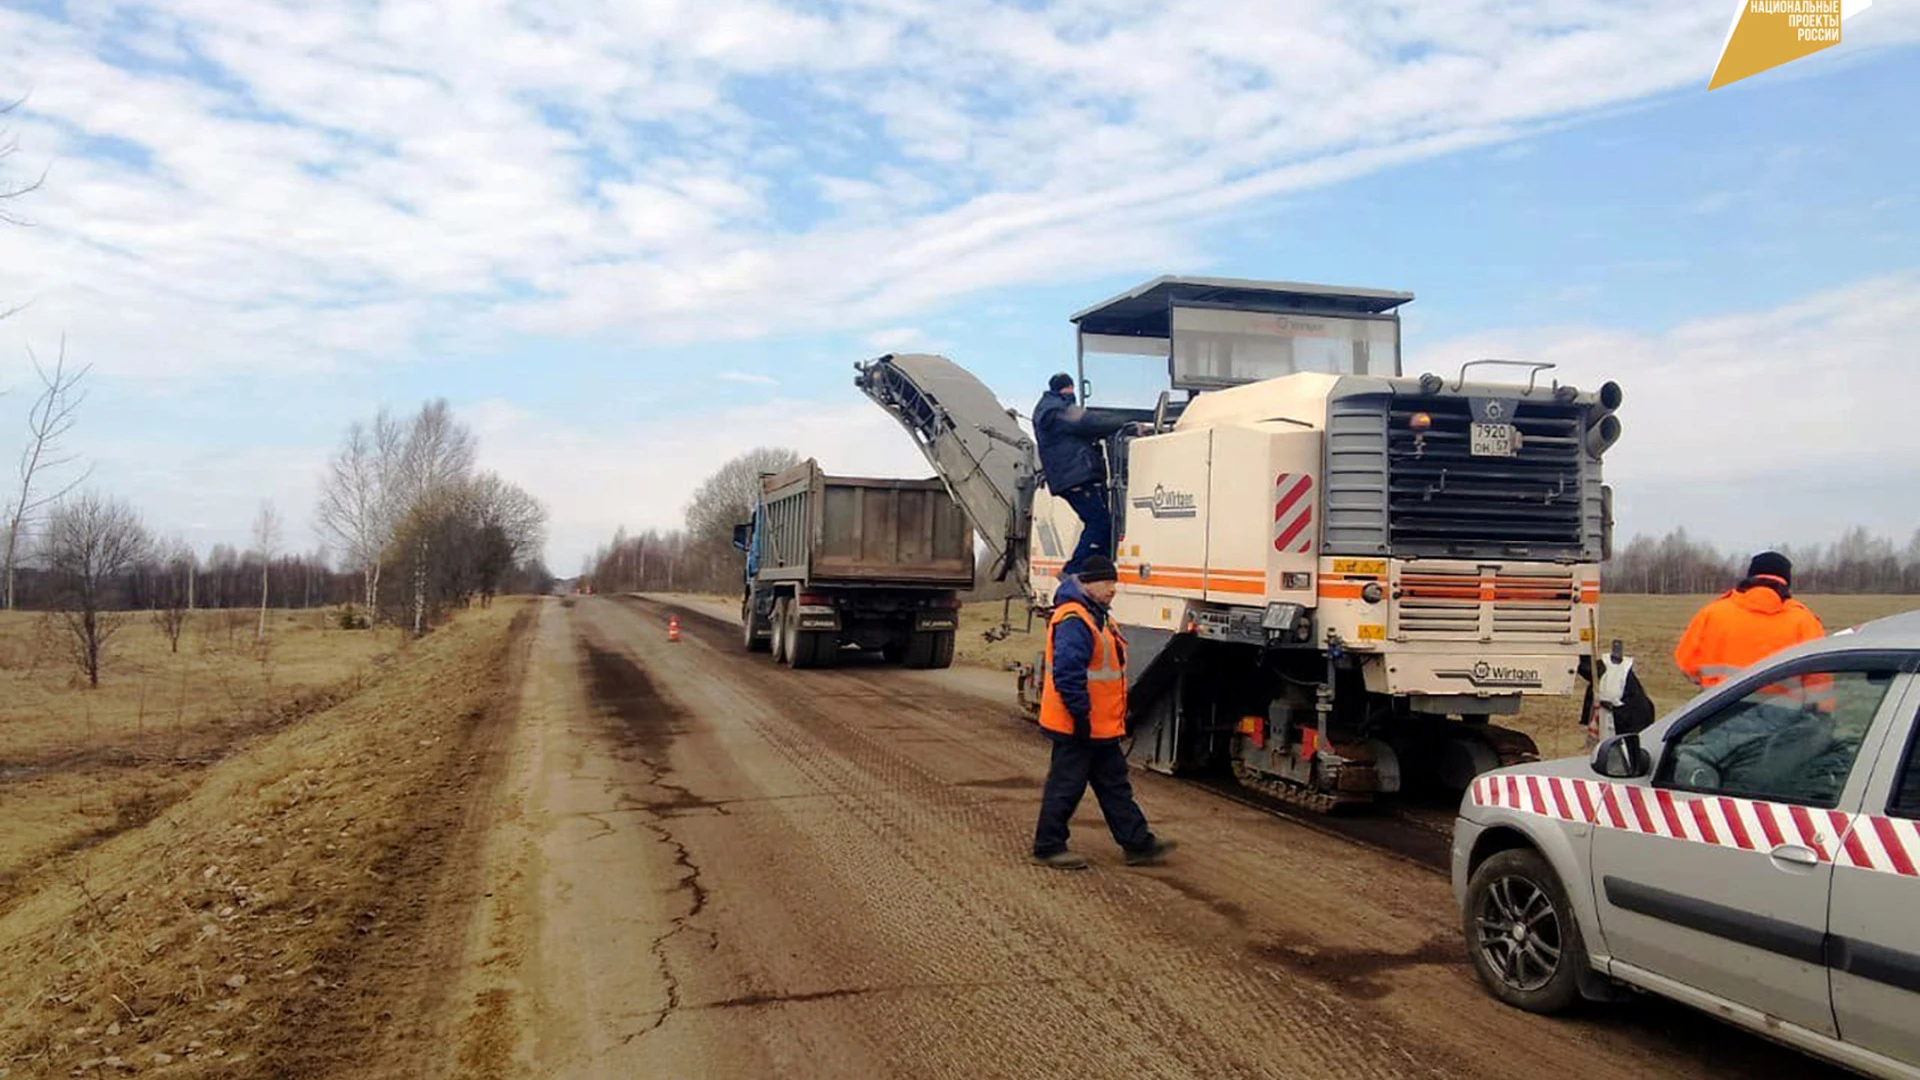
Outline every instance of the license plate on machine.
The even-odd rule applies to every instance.
[[[1475,456],[1487,456],[1510,457],[1515,456],[1515,427],[1509,423],[1475,422],[1471,425],[1470,438],[1470,455]]]

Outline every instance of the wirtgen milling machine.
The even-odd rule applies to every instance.
[[[1146,407],[1111,409],[1137,424],[1107,442],[1120,587],[1111,609],[1128,637],[1132,753],[1157,771],[1183,773],[1229,767],[1242,782],[1320,811],[1428,780],[1461,789],[1478,772],[1534,756],[1532,740],[1489,721],[1518,711],[1524,699],[1581,692],[1580,658],[1594,651],[1600,563],[1610,542],[1610,493],[1601,482],[1601,456],[1619,437],[1620,388],[1609,382],[1591,394],[1542,378],[1549,365],[1475,360],[1453,375],[1402,376],[1398,309],[1409,293],[1281,283],[1163,277],[1075,315],[1082,400],[1105,408],[1116,384],[1135,388]],[[995,554],[998,576],[1019,579],[1043,612],[1081,529],[1077,516],[1037,475],[1033,441],[1018,421],[974,376],[937,355],[888,355],[859,366],[857,385],[905,426]],[[1036,707],[1039,671],[1023,673],[1023,700]],[[1517,369],[1512,382],[1471,377]],[[1090,360],[1107,364],[1090,380]]]

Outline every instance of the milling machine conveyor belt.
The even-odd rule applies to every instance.
[[[856,386],[888,412],[914,437],[915,442],[994,556],[994,578],[1002,581],[1011,574],[1030,593],[1027,543],[1034,491],[1035,455],[1032,440],[1022,430],[1013,411],[1006,408],[979,379],[942,356],[926,354],[888,355],[857,366]]]

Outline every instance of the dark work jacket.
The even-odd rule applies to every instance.
[[[1032,415],[1041,467],[1049,490],[1057,494],[1093,481],[1105,482],[1106,468],[1094,441],[1112,434],[1126,425],[1127,420],[1089,411],[1076,405],[1057,393],[1049,391],[1038,402]]]

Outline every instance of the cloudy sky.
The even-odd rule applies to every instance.
[[[1023,410],[1072,355],[1069,312],[1163,272],[1404,288],[1408,370],[1451,370],[1473,355],[1554,360],[1568,381],[1623,383],[1625,438],[1609,462],[1627,532],[1680,526],[1729,546],[1827,539],[1855,521],[1905,538],[1920,514],[1920,124],[1920,9],[1891,0],[1849,15],[1844,45],[1708,94],[1706,85],[1735,8],[1731,0],[1007,0],[306,0],[6,1],[0,8],[0,97],[17,98],[4,177],[45,184],[11,206],[31,227],[0,229],[0,308],[29,305],[0,328],[0,446],[18,441],[27,346],[94,365],[78,446],[97,461],[97,483],[133,498],[159,530],[242,544],[259,498],[273,497],[304,533],[321,464],[350,420],[444,395],[481,434],[483,463],[542,496],[554,516],[550,561],[564,573],[616,528],[675,524],[692,485],[726,457],[758,443],[787,444],[845,472],[925,474],[908,440],[850,385],[852,362],[895,348],[944,350]]]

